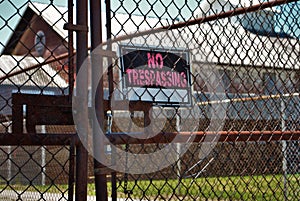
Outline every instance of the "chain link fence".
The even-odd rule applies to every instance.
[[[70,134],[75,132],[73,126],[63,125],[56,126],[52,123],[45,123],[47,116],[54,119],[53,112],[48,113],[42,105],[55,109],[54,102],[47,101],[39,102],[39,96],[52,96],[68,98],[73,85],[73,53],[71,53],[68,31],[63,29],[63,25],[69,21],[68,14],[67,1],[60,5],[52,1],[45,1],[41,3],[29,1],[11,1],[0,1],[1,16],[0,21],[0,49],[1,53],[0,60],[1,65],[0,74],[0,148],[0,200],[73,200],[75,148],[73,141],[73,135],[56,137],[47,136],[51,133]],[[21,119],[15,119],[14,114],[21,113]],[[30,135],[34,132],[41,133],[42,137]],[[33,122],[35,118],[40,119],[39,123]],[[32,95],[31,99],[25,96]],[[20,126],[14,126],[16,122]],[[31,123],[33,127],[29,128]]]
[[[113,80],[113,86],[106,85],[110,90],[108,98],[111,102],[112,120],[108,125],[108,132],[112,141],[118,144],[126,143],[115,148],[120,161],[115,161],[116,165],[124,165],[124,173],[117,173],[116,181],[112,176],[112,184],[116,183],[116,190],[112,189],[111,195],[132,200],[295,200],[299,198],[298,153],[299,145],[291,139],[297,139],[299,112],[298,104],[299,100],[299,22],[296,16],[299,11],[299,3],[292,3],[276,1],[219,1],[116,1],[106,2],[107,36],[112,42],[102,48],[117,52],[117,56],[108,64],[107,80]],[[136,111],[117,111],[115,99],[152,102],[152,110],[150,114],[151,123],[147,124],[148,113]],[[131,140],[117,134],[121,132],[129,133],[142,133],[147,131],[157,132],[160,136],[151,141],[147,136],[145,141]],[[184,132],[202,136],[202,139],[190,137],[197,143],[190,143],[188,139],[175,141],[176,137]],[[167,150],[175,154],[164,153],[166,141],[173,145]],[[165,155],[160,157],[154,155],[162,151]],[[152,168],[153,174],[146,171],[148,166]],[[285,138],[287,131],[291,133],[290,137]],[[163,168],[164,162],[172,165]],[[139,173],[142,168],[144,174]],[[175,73],[179,74],[178,80]]]
[[[88,195],[80,194],[90,200],[102,193],[115,200],[298,200],[300,196],[299,185],[299,79],[300,23],[298,17],[300,10],[300,2],[275,0],[259,1],[192,0],[188,1],[109,0],[101,3],[100,9],[95,12],[92,7],[87,13],[81,8],[73,12],[82,1],[48,1],[38,2],[9,0],[0,2],[1,15],[0,20],[1,49],[0,90],[0,200],[80,200],[74,195],[74,187],[86,187],[86,180],[80,180],[77,171],[88,172]],[[82,77],[87,80],[89,114],[95,109],[101,113],[97,120],[88,122],[91,129],[86,133],[92,140],[83,140],[79,124],[75,130],[72,113],[72,99],[74,78],[78,81],[75,91],[80,93]],[[88,24],[89,32],[100,28],[102,45],[94,46],[95,37],[89,37],[86,45],[92,45],[87,62],[80,66],[76,66],[75,55],[78,39],[73,38],[73,31],[78,35],[88,29],[83,25],[74,23],[73,20],[88,14],[92,23]],[[76,132],[87,150],[91,151],[87,164],[78,157]],[[105,143],[90,145],[99,140],[96,134],[103,133],[106,138]],[[97,24],[95,20],[100,12],[103,24]],[[107,168],[94,164],[93,156]],[[99,123],[102,129],[99,133],[94,126]],[[81,115],[74,117],[75,123],[80,122]],[[99,174],[103,182],[98,186]],[[83,56],[81,51],[77,50],[77,56]],[[97,159],[99,150],[101,157]]]

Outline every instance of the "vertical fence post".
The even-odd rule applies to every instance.
[[[287,154],[286,156],[287,143],[284,139],[282,142],[282,148],[283,158],[282,162],[283,178],[283,183],[284,199],[287,200],[288,200],[288,196],[287,181],[287,159],[286,161]],[[286,107],[285,100],[280,100],[281,119],[281,125],[282,131],[284,131],[286,130],[286,126],[285,119],[286,121],[285,109]]]
[[[7,175],[7,179],[10,183],[11,182],[12,174],[12,159],[13,161],[12,156],[12,147],[9,145],[7,149],[8,156],[7,169],[8,171]],[[11,129],[12,129],[10,125],[8,128],[8,132],[11,133]]]
[[[87,182],[88,170],[87,166],[88,162],[88,152],[80,142],[76,150],[76,176],[75,199],[77,201],[87,201]],[[76,65],[76,71],[78,74],[80,67],[83,63],[87,57],[88,53],[87,43],[88,45],[87,31],[78,31],[76,35],[77,47],[76,46],[77,51],[76,60],[77,60]],[[87,27],[87,0],[78,0],[76,7],[77,25],[84,26],[82,27]],[[78,83],[78,79],[76,82],[76,85],[81,85],[80,90],[74,89],[78,91],[76,91],[76,96],[80,97],[82,106],[87,106],[87,90],[88,76],[86,71],[85,79],[81,79],[81,83]],[[86,134],[86,141],[88,137]],[[87,127],[86,130],[87,133]]]
[[[95,177],[96,199],[98,201],[105,201],[108,199],[107,194],[107,177],[106,173],[100,172],[105,166],[95,159],[103,156],[104,152],[104,146],[105,146],[103,141],[97,132],[97,124],[99,124],[103,132],[104,130],[104,96],[103,77],[100,77],[99,83],[98,80],[99,76],[103,75],[103,58],[99,55],[93,56],[93,52],[92,54],[92,90],[92,97],[95,97],[96,100],[92,100],[92,109],[96,111],[97,118],[92,120],[93,130],[93,137],[94,155],[96,156],[94,160],[94,173]],[[102,42],[102,32],[101,1],[90,0],[91,13],[90,17],[91,21],[91,51],[95,50]]]
[[[46,157],[45,148],[43,145],[41,148],[41,159],[42,173],[41,184],[44,185],[45,185],[46,176],[45,171],[46,173]],[[41,133],[46,134],[46,127],[47,126],[43,125],[41,127]]]
[[[72,99],[74,84],[74,69],[75,71],[74,59],[73,34],[73,30],[68,30],[68,52],[69,56],[68,63],[68,70],[69,76],[68,74],[69,84],[69,100],[71,103]],[[68,1],[68,22],[69,24],[73,24],[73,1],[69,0]]]
[[[105,0],[106,20],[106,30],[107,40],[108,42],[111,38],[112,33],[111,32],[111,14],[110,16],[111,8],[111,4],[110,0]],[[111,104],[111,100],[114,89],[113,82],[113,69],[112,65],[109,65],[108,68],[108,77],[109,97],[109,104],[110,102]],[[112,201],[116,201],[117,199],[117,181],[116,172],[112,172],[111,175],[112,195],[111,193]],[[116,148],[114,147],[111,148],[112,158],[112,165],[116,165],[115,162],[116,162],[115,158],[116,152]],[[110,51],[112,50],[110,43],[108,43],[107,50]],[[108,58],[108,63],[110,64],[112,63],[112,59],[110,58]],[[110,104],[109,105],[109,109],[111,110]]]
[[[74,171],[75,163],[74,165],[75,159],[74,161],[75,157],[75,140],[73,137],[70,141],[70,145],[69,162],[69,177],[68,181],[69,185],[68,194],[68,201],[73,201],[74,187]]]
[[[75,195],[75,200],[78,201],[86,201],[87,199],[87,170],[88,172],[87,165],[87,159],[88,155],[87,151],[81,143],[80,142],[76,149],[76,176]]]
[[[177,164],[177,170],[178,186],[178,194],[181,195],[181,162],[180,155],[181,149],[181,145],[180,143],[176,143]],[[181,131],[181,117],[179,113],[178,114],[178,109],[176,109],[176,129],[179,134]]]

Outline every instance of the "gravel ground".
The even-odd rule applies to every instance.
[[[25,192],[16,192],[12,190],[4,190],[4,191],[0,193],[0,201],[17,201],[15,200],[24,201],[35,201],[39,200],[40,201],[67,201],[67,195],[62,196],[61,194],[55,193],[44,193],[42,196],[40,193],[36,192],[29,191]],[[88,196],[87,201],[96,201],[96,197],[94,196]],[[119,198],[118,201],[125,201],[125,199]],[[111,197],[107,200],[111,201]],[[134,201],[139,201],[137,200],[131,200]],[[126,200],[130,200],[132,199],[128,199]],[[17,196],[20,195],[20,197]]]

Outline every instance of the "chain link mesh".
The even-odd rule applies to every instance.
[[[112,138],[117,139],[118,133],[140,136],[149,132],[154,139],[151,143],[124,138],[122,143],[115,141],[116,147],[106,146],[105,154],[116,166],[124,165],[124,172],[117,171],[107,176],[109,197],[115,195],[126,200],[298,200],[300,196],[299,185],[299,93],[299,51],[300,23],[298,17],[300,10],[300,2],[280,1],[256,1],[192,0],[187,1],[155,0],[113,0],[103,2],[103,21],[102,36],[110,42],[103,46],[107,53],[101,65],[110,68],[104,75],[104,99],[109,101],[104,131]],[[63,27],[69,22],[67,2],[45,1],[41,3],[26,1],[20,2],[9,0],[0,2],[0,50],[0,133],[1,137],[15,134],[13,113],[16,101],[21,101],[21,130],[27,134],[33,132],[42,133],[75,134],[74,124],[64,121],[70,114],[70,101],[75,69],[73,49],[76,43]],[[72,200],[73,196],[74,147],[68,142],[49,145],[22,144],[22,140],[18,143],[0,142],[0,200]],[[187,144],[180,140],[168,149],[175,154],[174,159],[166,155],[161,162],[153,156],[147,161],[132,160],[127,154],[123,160],[120,152],[149,155],[165,149],[171,136],[195,133],[195,142]],[[89,178],[89,199],[94,200],[95,189],[92,156],[88,163]],[[33,102],[13,99],[15,93],[23,95],[43,95],[46,99],[32,98]],[[139,109],[119,108],[118,101],[132,100]],[[135,168],[147,170],[147,165],[158,171],[138,175],[130,171]],[[57,97],[62,102],[57,109],[50,96]],[[214,142],[211,133],[223,133]],[[171,164],[161,169],[162,162]],[[46,100],[42,104],[37,100]],[[159,133],[158,137],[152,136]]]
[[[152,126],[161,128],[162,134],[155,144],[128,144],[118,147],[129,153],[148,154],[164,149],[164,135],[171,132],[179,133],[190,129],[193,125],[190,120],[197,121],[197,132],[203,132],[211,130],[226,131],[229,138],[230,133],[248,131],[260,131],[262,136],[267,131],[298,131],[299,110],[297,106],[299,102],[299,21],[296,16],[299,11],[299,3],[286,3],[280,6],[262,7],[271,1],[133,1],[112,1],[109,13],[110,20],[107,27],[109,36],[112,40],[112,50],[120,53],[120,57],[113,61],[114,100],[117,95],[133,100],[146,100],[158,98],[159,94],[150,92],[152,88],[142,88],[148,85],[146,68],[151,67],[142,51],[155,52],[189,51],[192,101],[199,106],[200,115],[190,114],[194,111],[185,109],[187,114],[179,112],[182,107],[165,107],[160,104],[153,107]],[[299,197],[298,184],[298,141],[251,141],[251,134],[242,142],[226,142],[212,143],[208,155],[202,145],[206,143],[193,143],[184,154],[180,155],[184,145],[178,144],[171,151],[178,154],[177,161],[170,166],[152,174],[141,174],[119,173],[117,177],[117,196],[132,200],[295,200]],[[143,114],[138,112],[130,113],[115,111],[112,106],[113,116],[112,133],[125,132],[142,132],[139,128],[133,129],[131,122],[143,128]],[[137,165],[128,162],[125,168],[132,169]],[[141,87],[141,91],[133,88],[130,84]],[[184,96],[177,91],[180,100],[184,100]],[[213,122],[213,118],[219,119],[219,125]],[[139,71],[139,65],[147,65]],[[170,57],[166,56],[162,58],[164,62]],[[239,16],[234,13],[243,10]],[[151,98],[145,98],[146,92]],[[142,161],[133,161],[142,165]],[[128,55],[135,50],[135,55]],[[163,118],[168,120],[161,124]],[[152,165],[159,168],[160,164]],[[126,71],[127,67],[133,71]],[[171,100],[172,94],[167,96]],[[167,157],[162,160],[169,161]]]
[[[67,141],[53,145],[46,145],[49,139],[40,142],[39,146],[33,144],[27,143],[21,138],[13,132],[13,115],[14,105],[13,94],[49,95],[64,96],[69,95],[70,86],[72,86],[72,78],[73,66],[69,65],[73,56],[69,55],[68,38],[68,31],[63,29],[63,25],[68,22],[68,15],[67,2],[61,2],[61,6],[54,1],[45,1],[41,3],[29,1],[16,1],[10,0],[0,2],[1,17],[0,18],[0,65],[0,132],[1,137],[9,136],[0,140],[0,200],[71,200],[73,195],[69,196],[69,192],[73,192],[73,184],[67,185],[70,181],[74,180],[74,173],[69,172],[75,164],[71,163],[74,152],[73,149]],[[52,125],[41,124],[36,126],[35,131],[42,134],[55,133],[74,133],[74,129],[67,126],[56,127]],[[45,116],[40,108],[35,108],[37,104],[25,105],[21,105],[21,114],[24,114],[24,120],[21,118],[21,125],[24,121],[24,132],[29,132],[25,125],[26,119],[29,123],[29,119],[25,117],[27,112],[34,111]],[[19,140],[16,144],[13,139]]]
[[[2,162],[0,167],[1,177],[1,191],[0,196],[1,200],[68,200],[68,185],[62,185],[68,183],[69,167],[69,147],[41,146],[38,147],[34,146],[1,146],[1,153],[0,157]]]

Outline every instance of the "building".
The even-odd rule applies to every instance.
[[[41,57],[20,56],[12,55],[2,55],[0,58],[0,63],[1,67],[0,76],[1,81],[0,90],[1,94],[0,99],[0,106],[1,122],[10,121],[12,112],[11,107],[12,107],[11,102],[12,93],[24,93],[37,94],[60,95],[67,94],[69,85],[49,64],[41,65],[45,60]]]

